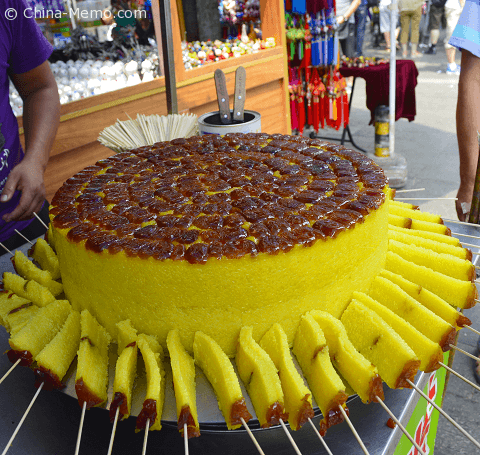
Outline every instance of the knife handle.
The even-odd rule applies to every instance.
[[[245,89],[246,81],[246,72],[244,67],[241,66],[236,69],[235,85],[234,106],[233,117],[234,121],[244,122],[244,109],[246,93],[246,87]]]
[[[231,124],[231,116],[229,104],[229,98],[227,90],[225,74],[221,69],[217,69],[214,74],[215,86],[216,84],[217,99],[219,108],[220,120],[222,124]]]

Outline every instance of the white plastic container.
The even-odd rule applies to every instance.
[[[229,124],[222,124],[220,120],[220,116],[218,111],[207,113],[199,117],[198,122],[200,135],[211,134],[224,135],[228,133],[257,133],[261,132],[261,116],[258,112],[247,110],[244,111],[244,123],[236,122]],[[230,112],[233,119],[233,111]]]

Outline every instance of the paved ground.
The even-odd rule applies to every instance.
[[[395,151],[406,157],[408,165],[408,179],[405,189],[425,188],[425,191],[405,194],[404,197],[454,197],[459,183],[458,170],[458,151],[455,129],[455,116],[458,76],[446,75],[446,58],[443,46],[439,46],[437,56],[425,55],[415,60],[419,72],[418,85],[416,89],[417,115],[413,123],[401,118],[397,123],[395,132],[396,140]],[[480,392],[453,376],[450,380],[444,402],[444,410],[476,439],[480,442]],[[374,144],[374,127],[368,125],[370,114],[365,103],[365,84],[363,79],[357,79],[354,94],[350,125],[355,141],[361,147],[373,152]],[[477,448],[444,418],[440,417],[435,450],[435,455],[472,455],[480,452]],[[454,201],[418,201],[422,208],[450,219],[457,219],[454,208]],[[454,360],[453,368],[475,383],[472,368],[475,361],[458,352]],[[461,330],[457,346],[473,354],[477,354],[477,335],[467,330]],[[466,314],[473,322],[473,327],[480,331],[480,304],[478,308],[467,310]],[[372,49],[367,43],[365,55],[387,57],[387,52]],[[480,244],[480,240],[469,239],[465,242]],[[457,62],[461,55],[457,52]]]

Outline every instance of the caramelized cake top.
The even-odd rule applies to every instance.
[[[72,243],[86,240],[85,247],[97,253],[107,250],[113,255],[123,250],[127,255],[160,260],[185,260],[191,263],[203,264],[211,257],[239,258],[248,254],[289,252],[295,245],[311,246],[317,241],[332,237],[362,221],[370,211],[378,209],[385,200],[384,190],[387,180],[381,168],[363,154],[322,140],[276,134],[251,133],[193,137],[164,142],[117,154],[84,169],[66,181],[53,198],[50,211],[55,229],[69,229],[67,236]]]

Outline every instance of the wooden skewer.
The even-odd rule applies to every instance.
[[[112,452],[114,439],[117,425],[118,420],[119,412],[120,407],[118,406],[116,410],[116,412],[112,430],[109,446],[107,455],[111,455]]]
[[[21,358],[19,358],[10,368],[4,375],[0,380],[0,385],[6,378],[15,368],[21,361]]]
[[[297,455],[302,455],[298,447],[293,439],[284,422],[282,419],[279,419],[280,423],[291,443]]]
[[[258,451],[261,455],[265,455],[263,451],[257,441],[250,429],[242,416],[240,419],[243,425],[251,439]]]
[[[475,445],[480,449],[480,443],[477,441],[468,433],[444,411],[434,402],[427,397],[413,382],[408,379],[407,378],[407,382],[424,398],[436,409],[454,426],[466,437]]]
[[[147,446],[149,429],[150,423],[150,419],[148,418],[146,422],[145,432],[143,445],[142,454],[143,455],[145,455]]]
[[[460,374],[441,362],[438,363],[450,372],[453,374],[464,381],[465,382],[470,385],[474,388],[480,391],[480,387],[469,380]]]
[[[32,245],[33,245],[33,242],[32,242],[19,231],[16,228],[14,231],[25,240]]]
[[[457,233],[451,232],[452,236],[459,236],[471,238],[478,239],[480,239],[480,236],[466,235],[468,234]]]
[[[396,198],[396,196],[394,200],[401,200],[399,201],[406,200],[413,200],[417,201],[428,200],[458,200],[458,198],[441,197],[435,198],[428,198],[430,197],[422,198]]]
[[[185,451],[185,455],[189,455],[188,435],[188,428],[187,423],[184,423],[184,441]]]
[[[450,344],[449,347],[456,350],[473,359],[477,361],[480,361],[480,358],[472,354],[471,354],[464,350],[454,345]]]
[[[396,190],[396,193],[404,193],[408,192],[423,191],[426,189],[424,188],[420,188],[418,189],[410,189]]]
[[[479,335],[480,335],[480,332],[472,328],[471,326],[466,325],[462,327],[465,328],[466,328]],[[478,300],[476,298],[476,300],[478,304]]]
[[[36,213],[37,212],[33,212],[33,214],[41,223],[48,231],[48,227],[44,222]]]
[[[463,225],[472,226],[479,226],[474,223],[462,222],[462,221],[447,219],[443,218],[443,220],[451,223]]]
[[[461,242],[462,246],[466,246],[476,248],[480,248],[480,245],[471,244],[467,243]]]
[[[377,396],[375,397],[378,402],[385,410],[396,424],[397,424],[400,429],[409,440],[415,447],[419,452],[422,455],[426,455],[424,451],[421,448],[415,441],[405,428],[385,404],[381,398]]]
[[[10,447],[13,441],[21,427],[28,414],[44,385],[44,382],[42,382],[34,396],[17,426],[12,436],[11,437],[1,455],[5,455]]]
[[[345,411],[341,405],[338,406],[345,420],[349,426],[358,442],[360,446],[365,454],[366,455],[370,455],[362,440],[358,434],[348,416]]]
[[[6,246],[1,243],[0,242],[0,246],[5,250],[11,255],[14,256],[14,255]]]
[[[308,420],[313,429],[316,433],[322,443],[328,454],[329,455],[333,455],[323,438],[311,419],[312,418],[308,418]]]
[[[75,451],[75,455],[78,455],[79,451],[82,434],[84,421],[86,408],[86,401],[84,401],[82,409],[81,417],[77,439]]]

